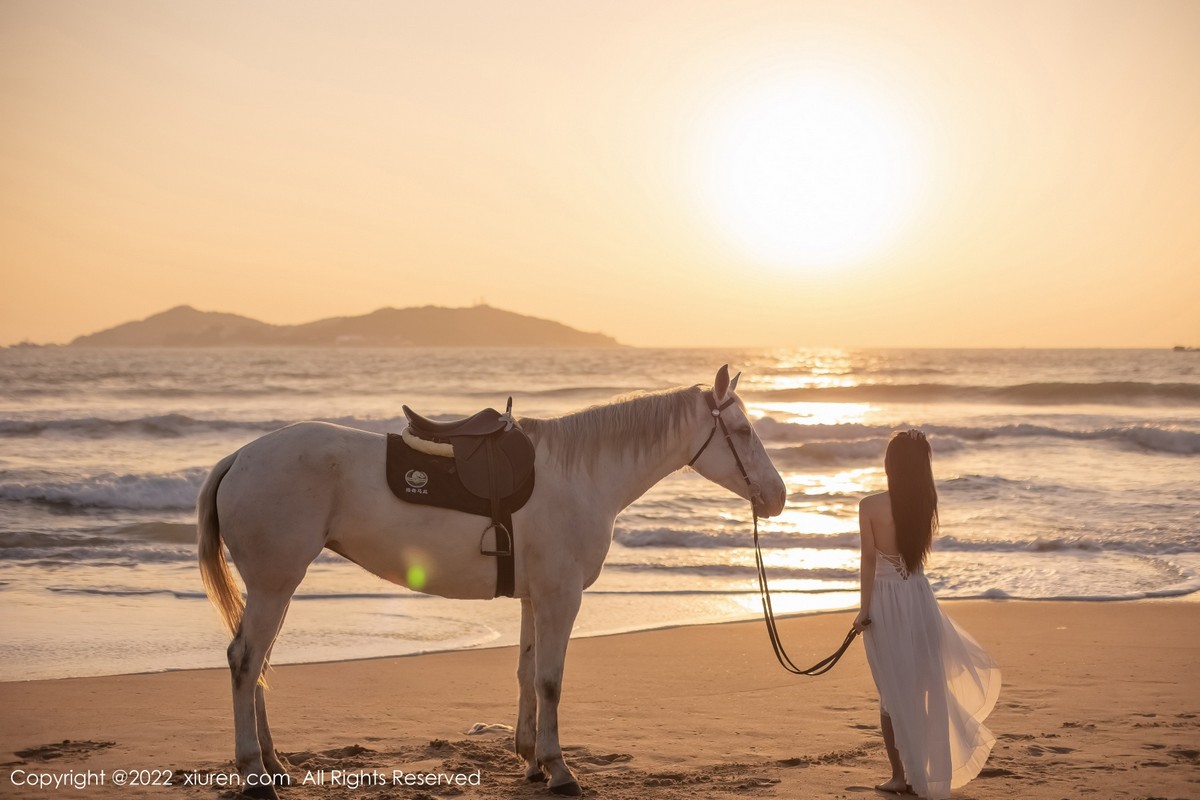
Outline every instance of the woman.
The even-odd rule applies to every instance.
[[[894,435],[885,454],[888,491],[863,498],[860,504],[861,558],[861,606],[853,627],[863,634],[867,657],[880,697],[880,721],[892,773],[891,779],[875,787],[881,791],[917,795],[933,800],[951,797],[949,792],[977,776],[996,740],[982,723],[994,706],[1000,689],[1000,671],[986,652],[940,610],[923,570],[938,525],[937,496],[932,473],[930,446],[923,432],[912,430]]]

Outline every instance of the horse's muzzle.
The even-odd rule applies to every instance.
[[[754,485],[751,489],[750,497],[754,511],[758,516],[766,518],[777,516],[782,512],[786,504],[786,487],[781,485],[775,497],[768,499],[764,497],[760,486]]]

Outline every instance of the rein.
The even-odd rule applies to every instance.
[[[828,672],[841,658],[859,633],[852,627],[836,652],[806,669],[798,667],[787,654],[778,631],[770,596],[768,581],[761,549],[758,525],[758,516],[752,499],[751,504],[753,519],[753,537],[756,560],[756,568],[767,631],[776,659],[785,670],[793,674],[814,677]],[[712,394],[706,392],[704,396],[714,419],[713,427],[705,441],[687,465],[691,468],[710,444],[719,427],[738,468],[752,495],[756,490],[738,454],[726,425],[720,413],[735,402],[732,397],[719,406]],[[871,621],[867,620],[863,623],[869,625]]]
[[[806,669],[797,667],[786,652],[781,641],[772,607],[766,573],[759,540],[757,513],[752,509],[754,524],[754,537],[756,564],[765,622],[776,659],[785,670],[793,674],[814,677],[828,672],[841,659],[859,633],[852,627],[836,652]]]

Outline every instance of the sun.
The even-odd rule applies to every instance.
[[[904,120],[891,104],[864,87],[821,75],[797,75],[742,90],[713,107],[699,152],[700,194],[708,217],[737,250],[759,261],[780,266],[820,269],[860,262],[879,251],[899,233],[914,211],[919,157]]]

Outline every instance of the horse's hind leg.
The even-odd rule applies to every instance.
[[[258,682],[266,662],[266,657],[278,632],[289,604],[294,585],[281,591],[248,590],[245,611],[236,634],[227,651],[232,678],[236,764],[242,783],[242,793],[248,797],[278,800],[273,778],[264,763],[257,723],[259,715],[256,702],[261,693]],[[265,724],[265,710],[261,716]],[[277,761],[272,752],[271,759]]]
[[[535,638],[534,615],[532,604],[528,598],[523,598],[522,603],[520,646],[518,669],[519,696],[515,743],[517,753],[525,762],[525,778],[532,782],[546,781],[545,776],[536,758],[537,702],[534,683],[535,675]]]
[[[265,767],[268,772],[275,776],[280,777],[289,775],[285,765],[281,762],[275,749],[268,722],[265,705],[265,689],[263,681],[259,681],[255,691],[256,724],[259,745]],[[269,668],[273,643],[268,650],[263,669],[264,681],[266,672]]]

